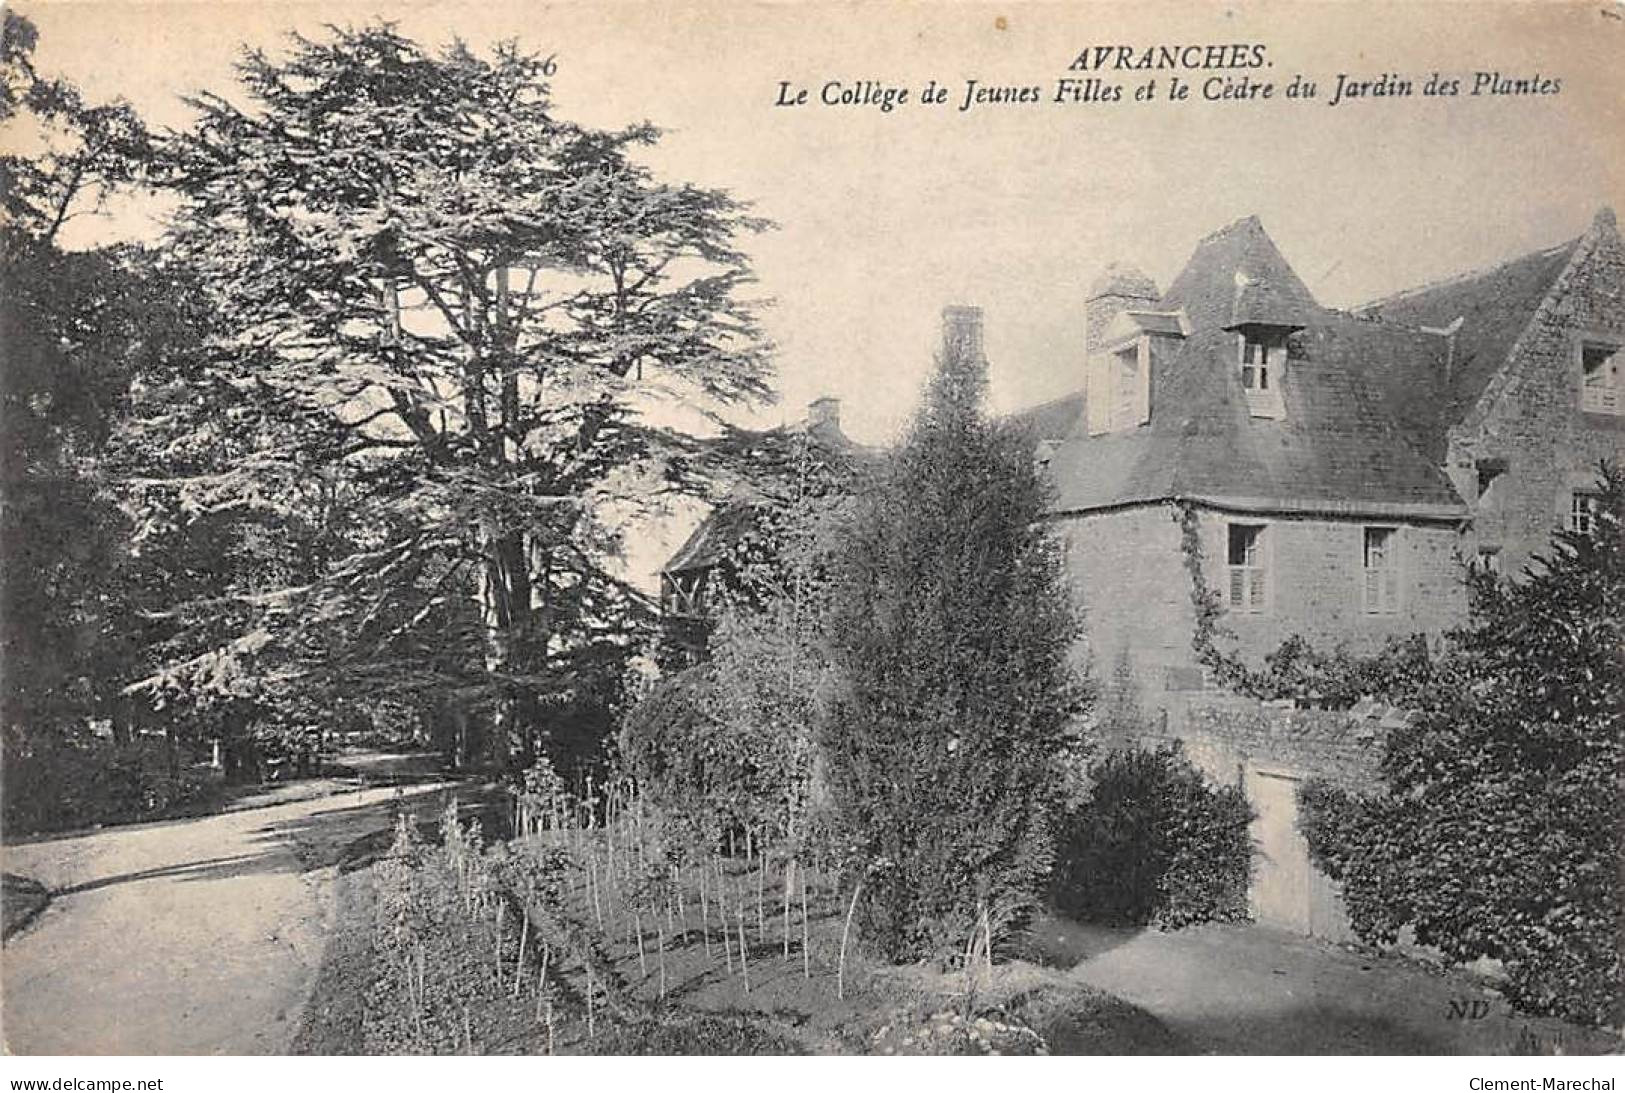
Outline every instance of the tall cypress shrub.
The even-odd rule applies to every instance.
[[[837,683],[819,735],[830,791],[852,851],[849,887],[863,882],[856,915],[864,945],[883,959],[901,960],[961,949],[984,909],[996,935],[1034,904],[1048,876],[1065,766],[1081,744],[1072,726],[1085,696],[1067,660],[1075,629],[1056,546],[1041,523],[1046,501],[1028,437],[983,415],[987,365],[975,336],[950,330],[907,440],[889,459],[839,532],[826,637]]]

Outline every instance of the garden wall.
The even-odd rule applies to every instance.
[[[1193,763],[1216,784],[1241,786],[1255,814],[1252,829],[1255,852],[1250,900],[1254,917],[1264,924],[1339,941],[1354,940],[1337,885],[1313,866],[1297,823],[1297,787],[1308,778],[1320,777],[1357,792],[1377,788],[1382,736],[1408,724],[1406,713],[1384,704],[1365,702],[1348,711],[1306,709],[1227,695],[1202,694],[1171,702],[1162,721],[1134,739],[1123,735],[1103,742],[1109,747],[1132,745],[1151,747],[1177,739]]]

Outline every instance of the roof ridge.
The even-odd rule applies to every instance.
[[[1020,414],[1055,406],[1077,397],[1085,393],[1085,388],[1080,387],[1065,394],[1051,398],[1039,403],[1019,407],[1001,416],[1007,418]]]
[[[1555,245],[1522,253],[1497,263],[1472,269],[1391,293],[1354,306],[1348,310],[1354,314],[1385,306],[1441,289],[1455,286],[1486,277],[1508,267],[1530,259],[1552,257],[1564,250],[1575,246],[1584,238],[1583,234]]]
[[[1199,240],[1197,244],[1198,247],[1249,225],[1263,231],[1262,221],[1256,213],[1241,217],[1211,232]]]
[[[1330,307],[1322,307],[1319,318],[1337,320],[1404,333],[1445,338],[1445,332],[1438,328],[1430,327],[1418,323],[1414,324],[1400,321],[1388,316],[1371,311]],[[1369,305],[1358,305],[1362,308],[1376,307],[1378,303],[1374,302]]]

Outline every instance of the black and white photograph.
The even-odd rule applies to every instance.
[[[1072,1056],[1450,1057],[1433,1089],[1615,1090],[1625,1052],[1625,138],[1625,3],[1595,2],[1012,3],[15,0],[0,38],[0,1064],[12,1090],[185,1093],[239,1072],[166,1070],[196,1056],[531,1056],[522,1070],[390,1071],[410,1088],[550,1079],[547,1056],[1038,1056],[1052,1081],[1196,1083],[1196,1072],[1061,1061]],[[1417,1086],[1313,1061],[1244,1078],[1247,1088]],[[284,1071],[268,1060],[260,1082],[353,1086],[362,1070]]]

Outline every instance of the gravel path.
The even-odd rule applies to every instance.
[[[1621,1040],[1608,1032],[1518,1014],[1481,979],[1461,970],[1432,970],[1410,960],[1347,948],[1261,926],[1206,925],[1172,932],[1092,929],[1052,919],[1044,923],[1046,948],[1071,967],[1074,978],[1144,1008],[1189,1042],[1195,1051],[1223,1054],[1587,1054],[1620,1052]]]
[[[38,879],[55,893],[50,907],[0,951],[0,996],[4,1050],[18,1054],[265,1054],[285,1051],[322,956],[333,880],[343,848],[367,833],[387,832],[395,789],[384,788],[190,820],[132,826],[5,848],[0,856],[4,871]],[[445,787],[430,784],[404,790],[415,798]]]

